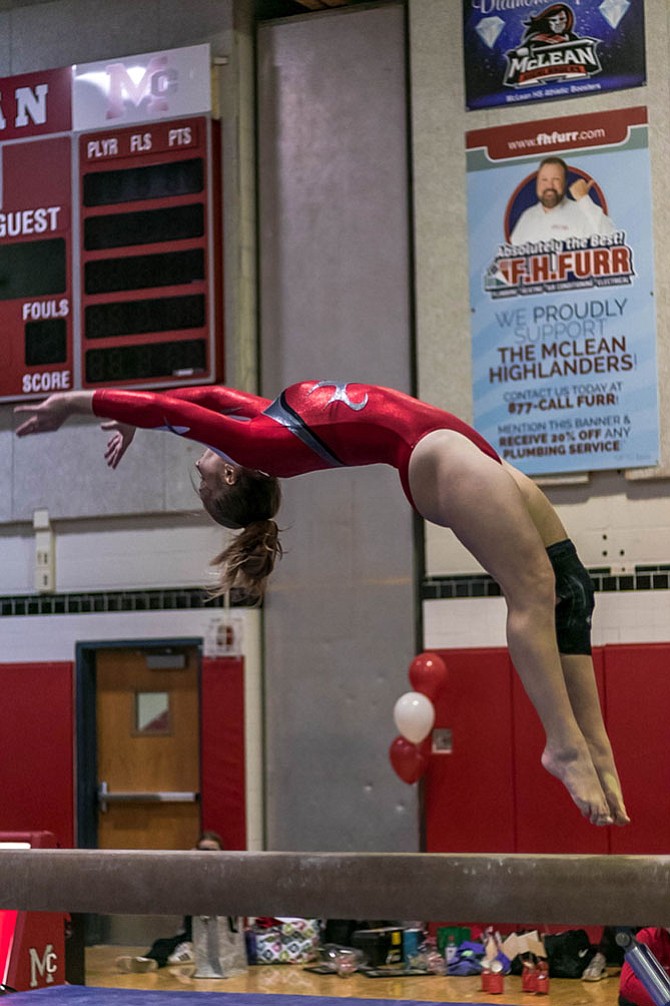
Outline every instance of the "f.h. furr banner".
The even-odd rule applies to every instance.
[[[473,131],[467,134],[469,260],[472,315],[473,394],[475,427],[497,448],[501,456],[531,475],[595,469],[652,466],[658,462],[659,444],[651,200],[646,108],[633,108]]]

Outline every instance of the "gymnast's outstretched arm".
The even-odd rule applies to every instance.
[[[199,405],[211,411],[225,415],[231,415],[246,419],[250,419],[259,414],[270,404],[270,400],[225,386],[217,385],[209,385],[171,389],[168,393],[170,397]],[[115,469],[118,465],[132,442],[136,426],[112,420],[102,424],[102,429],[112,431],[105,451],[105,459],[109,467]]]
[[[113,420],[115,425],[106,424],[106,428],[119,429],[123,426],[167,430],[234,457],[236,462],[245,467],[262,469],[277,438],[283,435],[282,428],[268,420],[273,435],[269,434],[260,414],[248,419],[225,415],[189,400],[166,393],[140,392],[110,389],[99,389],[93,392],[79,391],[56,393],[40,403],[28,403],[17,406],[14,411],[28,415],[15,431],[19,437],[57,430],[72,414],[95,415],[102,419]],[[254,419],[259,420],[263,429],[257,429]]]
[[[113,406],[116,391],[95,391],[67,392],[53,395],[42,403],[17,406],[15,412],[30,413],[30,418],[20,425],[16,431],[19,436],[56,430],[69,416],[75,414],[103,415],[109,420],[101,425],[104,430],[111,431],[105,452],[105,458],[109,467],[116,468],[132,442],[136,426],[159,427],[163,426],[162,422],[153,422],[149,417],[146,400],[133,398],[136,408],[144,405],[144,421],[135,417],[131,422],[101,411],[100,401],[104,396],[107,400],[107,407]],[[242,419],[250,419],[259,414],[270,404],[268,399],[223,386],[196,386],[179,389],[171,389],[167,394],[169,398],[198,406],[210,413],[236,416]],[[158,395],[158,399],[165,403],[166,395]],[[130,392],[130,396],[137,396],[137,392]],[[127,409],[127,399],[123,404]],[[209,444],[209,439],[201,442]]]
[[[26,414],[27,418],[18,426],[15,432],[20,437],[40,433],[57,431],[71,415],[93,415],[92,400],[94,392],[88,391],[71,391],[53,394],[43,401],[38,403],[31,402],[15,406],[14,410],[15,414]]]
[[[29,413],[36,420],[32,423],[26,422],[16,430],[19,436],[58,429],[69,416],[76,414],[103,415],[100,405],[94,405],[94,396],[99,402],[104,398],[112,405],[118,393],[113,389],[99,389],[95,391],[77,391],[57,393],[37,404],[29,403],[17,406],[14,411]],[[249,419],[261,413],[270,403],[269,399],[224,386],[212,385],[172,389],[154,397],[161,400],[167,397],[193,403],[205,409],[225,415],[235,415]],[[137,396],[140,392],[122,393]]]
[[[224,414],[233,414],[246,418],[251,418],[265,410],[271,403],[269,399],[222,385],[208,385],[171,389],[168,393],[171,397],[193,402],[206,408]]]

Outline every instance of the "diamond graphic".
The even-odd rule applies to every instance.
[[[603,0],[598,9],[602,15],[612,28],[617,28],[630,6],[629,0]]]
[[[482,40],[492,49],[503,28],[505,23],[502,19],[496,16],[494,17],[483,18],[478,24],[475,29]]]

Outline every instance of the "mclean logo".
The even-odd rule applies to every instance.
[[[176,92],[178,85],[178,70],[169,67],[166,55],[151,57],[141,78],[136,82],[123,63],[110,64],[106,69],[109,79],[108,106],[106,116],[107,120],[124,116],[127,101],[137,108],[145,101],[147,112],[152,115],[169,111],[168,97]]]
[[[507,53],[507,67],[503,81],[504,85],[516,88],[558,81],[572,80],[589,77],[602,72],[602,67],[596,50],[599,40],[581,39],[578,45],[567,43],[546,47],[531,54],[526,51],[518,50]]]
[[[506,52],[507,65],[503,81],[505,86],[518,88],[558,81],[582,79],[600,73],[602,68],[597,52],[597,47],[601,40],[588,37],[581,37],[574,31],[575,23],[574,13],[568,4],[555,2],[524,22],[525,30],[521,41],[517,48]]]
[[[39,984],[38,974],[45,984],[49,984],[54,982],[54,975],[57,970],[57,955],[54,951],[52,944],[47,944],[41,958],[35,948],[29,948],[30,966],[30,988],[34,988]]]

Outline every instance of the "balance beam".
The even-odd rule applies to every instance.
[[[0,850],[0,909],[108,914],[277,916],[482,921],[494,923],[541,923],[567,925],[670,925],[670,856],[531,855],[382,853],[201,852],[197,851],[32,850]]]

